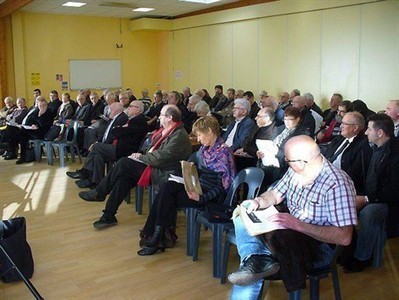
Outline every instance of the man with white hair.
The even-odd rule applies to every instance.
[[[323,117],[321,116],[322,112],[321,108],[314,102],[314,98],[312,94],[310,93],[305,93],[303,96],[305,99],[306,106],[310,111],[315,121],[315,133],[319,131],[323,121]]]
[[[251,105],[247,100],[243,98],[239,98],[234,101],[233,114],[235,121],[230,123],[222,137],[225,141],[228,146],[235,152],[237,149],[242,148],[246,145],[251,138],[253,134],[256,129],[256,124],[248,115],[251,109]]]
[[[315,132],[315,120],[310,111],[306,106],[306,101],[304,97],[302,96],[295,96],[292,101],[292,106],[297,108],[300,110],[301,114],[301,120],[300,125],[305,128],[309,130],[311,136],[312,138]]]
[[[399,100],[390,100],[387,105],[385,112],[392,120],[394,123],[394,136],[398,138],[399,136]]]

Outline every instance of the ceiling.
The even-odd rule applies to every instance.
[[[195,12],[197,11],[241,1],[237,0],[224,0],[210,4],[204,4],[184,2],[177,0],[71,0],[72,1],[84,2],[88,4],[79,8],[64,7],[61,5],[69,0],[35,0],[19,10],[22,11],[32,13],[41,13],[69,15],[81,15],[105,17],[125,18],[130,19],[136,19],[145,17],[150,18],[164,18],[169,19],[177,16]],[[155,10],[146,13],[140,12],[133,12],[132,9],[140,7],[155,8]],[[112,6],[101,6],[105,3],[110,3]],[[129,7],[117,7],[121,4]]]

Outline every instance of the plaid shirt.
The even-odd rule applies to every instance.
[[[340,227],[344,226],[357,224],[357,218],[355,204],[355,199],[356,193],[353,182],[345,172],[332,165],[327,159],[323,158],[323,168],[313,183],[303,186],[300,181],[300,177],[290,168],[278,183],[274,189],[278,196],[287,199],[287,206],[291,214],[301,221],[315,225]]]

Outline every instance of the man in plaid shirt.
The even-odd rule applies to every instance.
[[[286,213],[282,212],[271,216],[268,220],[276,223],[287,229],[271,231],[261,236],[249,236],[239,217],[234,219],[237,245],[241,260],[240,269],[229,275],[229,279],[234,285],[232,293],[232,299],[257,299],[262,289],[263,279],[279,272],[287,290],[291,291],[306,288],[306,271],[315,267],[322,267],[328,265],[333,258],[334,250],[329,244],[348,245],[351,241],[353,226],[357,224],[355,201],[356,192],[352,181],[347,174],[333,165],[321,155],[317,145],[309,136],[298,136],[290,139],[286,144],[285,155],[290,168],[276,186],[254,199],[245,201],[241,204],[247,208],[248,213],[274,205],[284,206]]]

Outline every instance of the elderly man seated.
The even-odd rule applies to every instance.
[[[95,143],[90,147],[90,151],[83,168],[74,172],[65,172],[68,176],[74,179],[80,179],[75,182],[81,188],[94,188],[101,180],[104,176],[105,167],[105,163],[113,162],[122,157],[126,157],[132,153],[138,151],[141,143],[148,131],[147,119],[143,116],[144,104],[140,101],[136,100],[131,103],[126,111],[128,115],[129,119],[124,125],[111,123],[109,125],[110,128],[108,136],[105,140],[105,142],[99,142]],[[119,114],[122,113],[123,108],[120,103],[113,103],[111,106],[111,112],[110,117],[113,117],[113,108],[115,105],[118,109]]]
[[[290,168],[274,188],[251,200],[246,200],[242,204],[249,213],[255,210],[263,209],[286,202],[286,212],[281,212],[268,217],[269,221],[284,228],[266,233],[262,237],[249,235],[240,218],[236,217],[234,221],[238,251],[241,258],[241,264],[239,269],[227,277],[234,285],[232,292],[232,299],[258,299],[262,288],[263,279],[280,271],[281,277],[288,291],[292,291],[305,288],[306,284],[306,271],[314,267],[320,267],[328,265],[332,260],[334,252],[330,244],[348,245],[351,241],[353,226],[357,221],[355,205],[355,189],[352,181],[347,174],[333,165],[321,155],[318,146],[311,137],[301,135],[291,138],[287,143],[285,149],[286,160],[289,164]]]
[[[169,179],[170,174],[178,173],[180,169],[180,161],[188,159],[191,153],[192,147],[187,133],[183,125],[180,110],[174,105],[165,105],[160,112],[160,120],[161,128],[154,133],[149,149],[145,154],[139,153],[133,153],[128,157],[119,159],[113,168],[101,181],[95,189],[87,192],[80,192],[78,196],[87,201],[104,201],[107,194],[110,195],[107,201],[102,217],[92,225],[97,229],[102,229],[116,224],[117,220],[115,216],[119,206],[130,191],[135,185],[147,186],[151,183],[157,185],[161,184]]]

